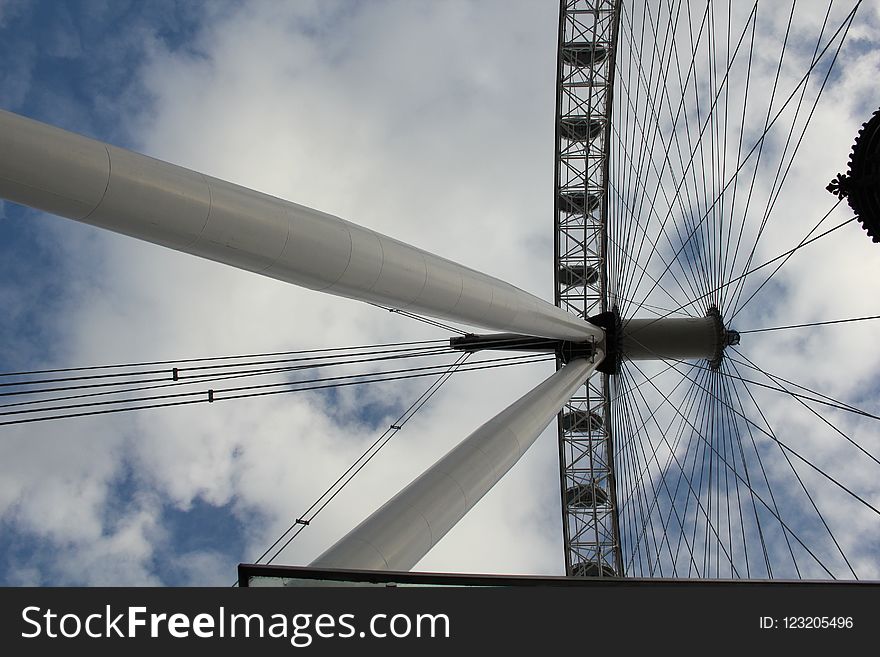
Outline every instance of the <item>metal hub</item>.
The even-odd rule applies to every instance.
[[[605,356],[597,371],[609,374],[618,374],[622,360],[706,360],[713,371],[720,368],[726,347],[740,344],[740,333],[727,328],[717,307],[711,305],[703,318],[677,318],[631,319],[622,321],[616,308],[589,318],[589,322],[605,330],[604,348]],[[596,346],[593,341],[579,342],[506,333],[485,335],[471,334],[450,339],[450,347],[463,351],[500,350],[529,351],[555,353],[563,364],[579,358],[592,358]]]
[[[591,322],[606,330],[605,349],[605,361],[599,370],[611,374],[619,373],[622,360],[707,360],[711,369],[716,370],[720,367],[725,348],[740,344],[740,333],[727,328],[717,307],[710,305],[704,318],[662,318],[621,320],[617,309],[590,318]]]

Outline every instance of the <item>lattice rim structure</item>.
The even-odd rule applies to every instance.
[[[585,319],[607,311],[607,230],[609,151],[615,54],[620,12],[619,0],[561,0],[558,36],[555,132],[554,219],[554,285],[556,306]],[[591,377],[564,407],[557,420],[559,448],[563,536],[566,574],[573,576],[624,576],[617,513],[610,408],[609,374]]]

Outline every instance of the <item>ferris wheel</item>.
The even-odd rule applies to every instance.
[[[800,188],[810,179],[800,164],[816,109],[847,63],[840,55],[847,35],[858,25],[859,4],[788,6],[771,18],[761,3],[561,3],[557,120],[557,303],[602,324],[615,339],[619,355],[559,420],[568,573],[578,575],[632,575],[648,577],[856,578],[876,548],[876,538],[842,539],[841,506],[876,529],[877,489],[871,485],[859,491],[846,483],[845,468],[877,467],[875,440],[861,418],[876,416],[876,403],[858,409],[818,386],[776,370],[793,342],[831,325],[875,321],[877,313],[818,317],[815,310],[788,300],[786,291],[824,270],[814,262],[791,280],[778,277],[795,253],[851,222],[853,209],[874,242],[877,238],[876,192],[864,183],[851,199],[818,199],[826,181],[818,179],[814,191]],[[713,325],[701,356],[670,353],[679,346],[672,334],[652,335],[675,317],[682,323]],[[876,117],[862,128],[850,158],[851,174],[864,180],[874,174]],[[701,339],[692,334],[682,342],[697,352]],[[804,206],[799,196],[817,199]]]
[[[314,561],[318,567],[410,570],[505,474],[556,417],[565,572],[573,577],[876,578],[880,512],[877,374],[858,355],[878,323],[876,300],[861,301],[875,279],[877,255],[853,215],[876,237],[875,197],[854,182],[876,162],[877,121],[870,122],[856,142],[849,173],[824,190],[846,161],[824,162],[824,154],[851,144],[853,135],[836,125],[812,125],[816,108],[847,92],[844,45],[858,39],[862,3],[762,7],[752,3],[561,1],[557,47],[553,259],[555,305],[496,278],[330,215],[3,112],[0,195],[14,201],[287,282],[371,303],[448,329],[451,322],[495,331],[459,335],[444,343],[411,343],[294,354],[261,354],[245,362],[142,363],[125,376],[172,376],[139,383],[136,408],[218,402],[290,389],[290,382],[229,387],[215,381],[337,364],[454,354],[455,361],[418,372],[441,383],[459,371],[556,359],[558,371],[488,422]],[[40,420],[110,411],[97,396],[106,372],[38,373],[52,396],[48,406],[8,407],[4,416],[40,410]],[[336,495],[331,490],[289,528],[297,536]],[[322,375],[298,384],[298,391],[353,384]],[[425,401],[422,396],[373,445],[384,445]],[[416,367],[385,371],[367,382],[413,377]],[[183,394],[156,388],[185,383],[205,388]]]

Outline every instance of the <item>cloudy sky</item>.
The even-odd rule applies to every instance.
[[[504,2],[34,2],[0,1],[0,107],[337,215],[509,281],[552,300],[552,217],[556,2]],[[238,562],[252,562],[429,383],[418,379],[373,393],[301,394],[8,427],[0,433],[0,582],[10,585],[230,584]],[[363,304],[322,295],[6,203],[0,205],[0,364],[1,371],[311,349],[450,337],[448,333]],[[457,375],[286,550],[277,563],[305,565],[470,432],[554,370],[551,363]],[[563,574],[555,429],[549,430],[506,478],[417,566],[419,570]],[[846,43],[847,67],[833,77],[788,186],[790,203],[762,240],[755,262],[762,262],[795,245],[834,201],[822,188],[843,166],[856,129],[873,111],[880,31],[876,6],[865,6]],[[878,253],[854,224],[821,247],[793,257],[743,328],[877,314]],[[878,391],[871,327],[803,334],[795,341],[778,333],[742,351],[774,372],[865,407]],[[858,511],[858,518],[861,572],[877,577],[878,522]],[[799,428],[803,416],[767,398],[768,415]],[[768,43],[780,37],[779,12],[767,11],[758,22]],[[853,479],[878,504],[877,475],[861,468]],[[818,30],[817,11],[798,10],[797,34]],[[876,427],[861,423],[853,428],[878,450]],[[822,436],[808,434],[823,455]],[[834,367],[813,365],[820,356]]]
[[[641,438],[619,455],[621,490],[635,489],[622,516],[624,543],[641,541],[639,551],[667,552],[653,561],[653,574],[671,574],[675,557],[686,574],[730,575],[728,552],[744,576],[745,549],[737,534],[751,532],[749,576],[877,578],[880,538],[877,421],[814,403],[811,408],[774,388],[784,388],[751,365],[878,415],[876,320],[756,334],[749,331],[770,327],[877,315],[878,250],[854,222],[795,253],[764,286],[775,265],[745,277],[741,296],[731,284],[721,296],[711,290],[852,217],[852,212],[823,189],[832,176],[844,170],[855,133],[877,107],[877,3],[670,3],[643,13],[626,4],[622,13],[611,184],[617,212],[610,224],[612,280],[619,295],[698,315],[712,302],[719,306],[729,327],[742,331],[742,345],[727,354],[719,376],[682,364],[648,384],[644,378],[659,373],[665,365],[629,365],[623,379],[647,389],[646,399],[621,405],[630,422],[616,430],[635,431]],[[761,503],[744,503],[734,484],[748,480]],[[634,553],[627,572],[651,573],[645,555]],[[685,518],[695,557],[676,534],[678,517]],[[644,255],[634,257],[647,273],[630,264],[646,232]],[[665,528],[673,530],[672,548],[661,546]],[[651,506],[654,490],[661,500],[648,514],[637,510]],[[649,484],[633,485],[650,472]],[[669,497],[676,500],[677,513],[670,510]]]

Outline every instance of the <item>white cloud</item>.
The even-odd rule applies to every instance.
[[[147,56],[132,85],[150,104],[121,118],[137,148],[148,154],[332,213],[426,248],[552,299],[552,151],[557,7],[534,3],[256,3],[212,9],[186,48],[171,48],[154,34],[138,33]],[[16,583],[156,583],[156,558],[167,558],[170,538],[161,523],[163,507],[185,511],[198,501],[233,508],[245,538],[245,562],[258,556],[378,434],[351,413],[339,413],[320,396],[302,394],[35,425],[9,430],[0,446],[0,513],[33,541],[55,547],[53,564],[19,568]],[[431,328],[349,300],[334,298],[58,220],[45,227],[45,239],[60,259],[55,281],[65,297],[45,305],[57,314],[50,363],[93,364],[375,343],[448,336]],[[279,561],[304,565],[474,429],[552,371],[546,365],[459,375],[451,381],[294,543]],[[550,428],[516,468],[418,566],[427,570],[562,574],[556,428]],[[760,263],[796,244],[831,198],[821,187],[842,167],[856,126],[866,118],[878,55],[862,47],[824,98],[832,110],[816,116],[788,190],[754,260]],[[756,322],[766,325],[869,314],[873,296],[852,289],[879,274],[872,245],[853,227],[792,259],[777,277],[787,294],[774,296]],[[809,335],[794,358],[780,347],[797,339],[783,333],[743,338],[743,352],[769,370],[844,399],[877,385],[871,327]],[[189,572],[186,582],[224,584],[235,575],[220,545],[216,551],[193,551],[170,558],[170,567]],[[815,420],[768,393],[761,395],[769,414],[799,427],[816,427]],[[876,516],[857,512],[849,541],[876,545]],[[427,379],[388,386],[387,398],[405,404],[428,385]],[[878,18],[860,24],[854,36],[876,46]],[[135,496],[118,508],[119,482],[129,471]],[[774,73],[773,51],[758,58],[762,77]],[[803,439],[821,459],[825,435]],[[852,433],[870,443],[877,431],[854,424]],[[865,550],[856,552],[864,573],[876,568]],[[761,179],[756,196],[766,202],[769,182]],[[134,91],[127,91],[119,105],[129,111]],[[872,479],[860,472],[855,482],[870,489]],[[834,362],[835,368],[815,367],[820,358]],[[831,515],[845,533],[847,518]],[[736,326],[754,327],[743,314]],[[349,411],[358,398],[343,397]],[[804,11],[805,28],[815,23]]]

